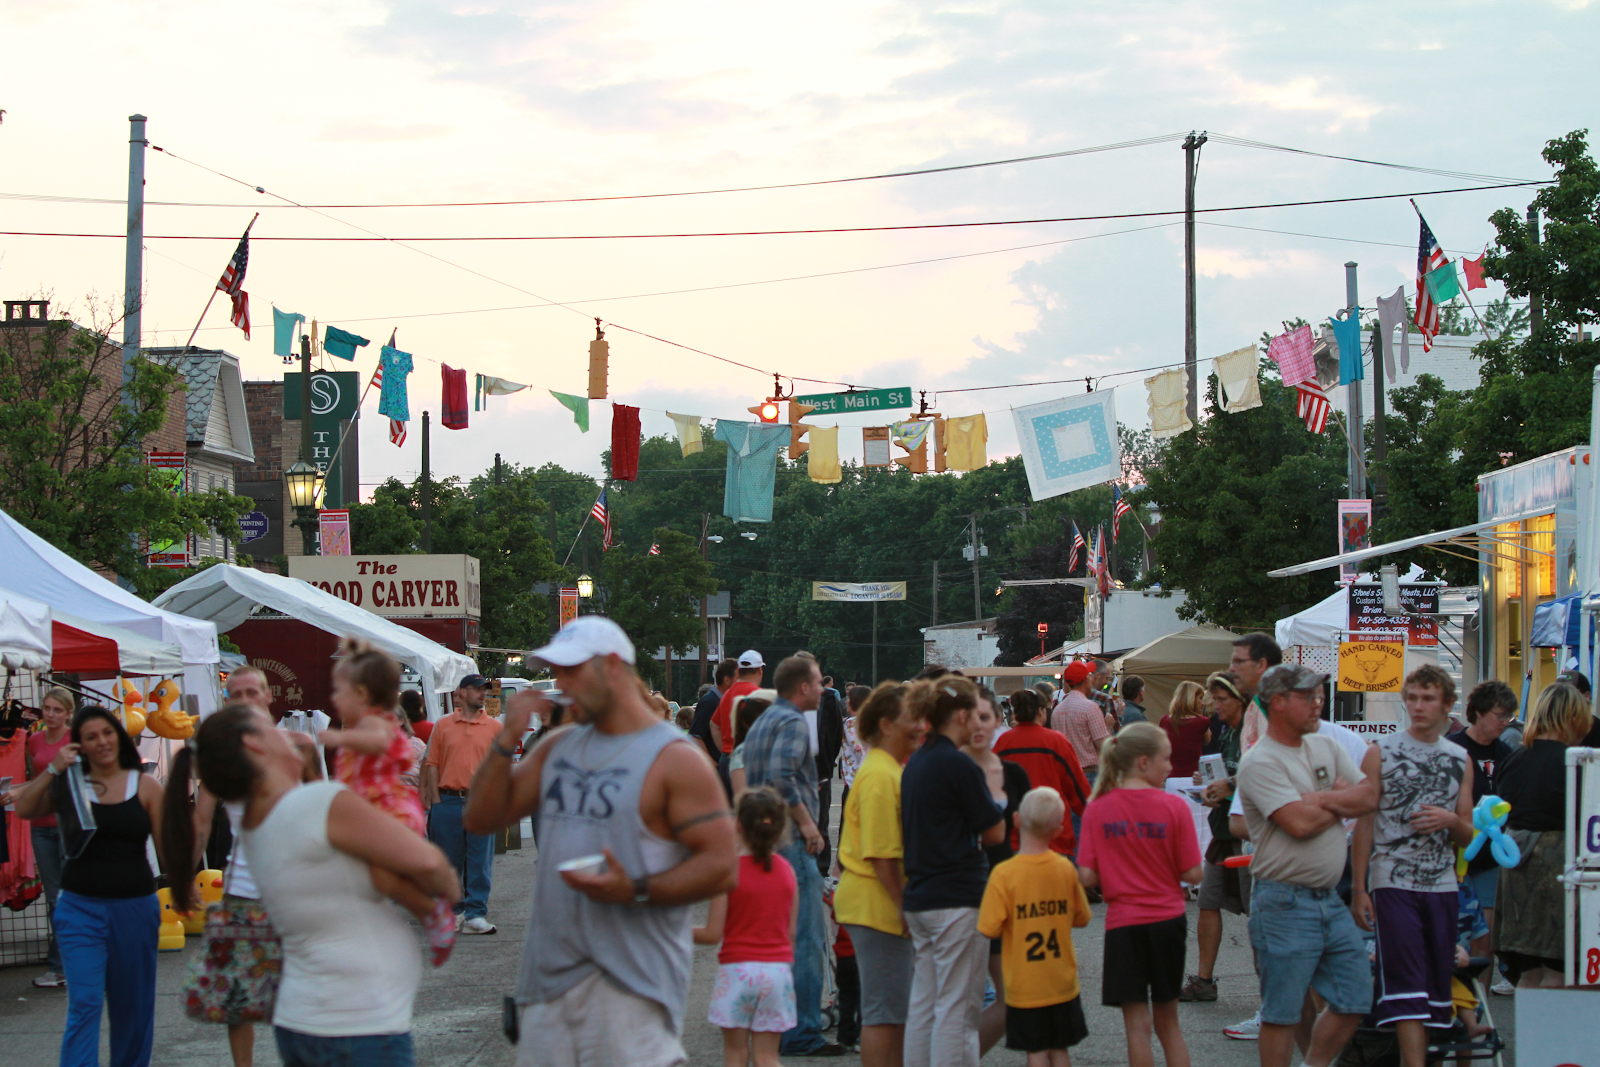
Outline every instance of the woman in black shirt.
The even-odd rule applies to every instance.
[[[63,868],[60,893],[53,917],[66,975],[69,1001],[60,1059],[62,1066],[97,1065],[102,1007],[109,1009],[111,1062],[128,1067],[144,1067],[150,1063],[153,1037],[157,946],[161,912],[146,844],[160,832],[162,804],[161,786],[141,773],[137,749],[120,722],[103,707],[88,705],[76,712],[70,741],[16,799],[18,814],[27,819],[67,810],[72,803],[66,770],[81,760],[84,780],[93,792],[92,806],[96,829],[75,855],[69,855]]]
[[[1515,750],[1496,774],[1499,796],[1511,804],[1507,827],[1521,850],[1523,861],[1517,868],[1502,868],[1494,930],[1498,951],[1513,982],[1525,988],[1558,987],[1564,983],[1564,890],[1559,878],[1565,862],[1566,788],[1565,750],[1582,739],[1593,724],[1590,704],[1575,687],[1560,683],[1547,687],[1529,718],[1523,747]]]

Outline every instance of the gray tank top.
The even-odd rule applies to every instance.
[[[1466,750],[1443,738],[1428,744],[1403,731],[1380,738],[1382,794],[1374,820],[1373,852],[1369,867],[1370,889],[1395,888],[1419,892],[1456,893],[1455,852],[1447,831],[1419,834],[1409,822],[1423,804],[1454,810],[1465,774]]]
[[[630,734],[609,737],[590,726],[579,726],[553,743],[543,768],[538,861],[532,907],[516,994],[519,1004],[551,1002],[596,971],[630,993],[663,1005],[680,1033],[692,966],[690,908],[600,904],[569,888],[558,874],[559,864],[610,849],[631,877],[649,876],[670,869],[689,856],[688,850],[647,830],[638,812],[642,781],[664,746],[689,739],[672,724],[662,722]]]

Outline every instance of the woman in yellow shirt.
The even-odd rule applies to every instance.
[[[902,700],[906,687],[892,681],[880,684],[867,699],[857,716],[857,736],[867,751],[853,782],[844,810],[838,855],[842,870],[835,894],[835,916],[851,936],[861,973],[872,976],[872,982],[863,985],[861,1009],[861,1061],[864,1067],[900,1067],[914,959],[901,908],[904,881],[900,807],[901,768],[923,739],[928,725],[904,709]]]

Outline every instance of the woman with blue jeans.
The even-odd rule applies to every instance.
[[[157,944],[161,912],[145,847],[161,826],[162,794],[158,784],[141,773],[138,751],[118,720],[106,709],[91,704],[77,711],[70,740],[16,798],[17,813],[32,820],[64,810],[71,801],[63,774],[80,759],[85,767],[84,780],[93,792],[94,834],[65,860],[53,922],[68,986],[68,1014],[61,1047],[61,1067],[98,1067],[101,1011],[109,1010],[112,1067],[148,1066],[152,1052]]]
[[[282,942],[283,972],[273,1019],[279,1055],[287,1067],[414,1067],[411,1029],[412,1002],[421,977],[421,947],[407,922],[372,886],[372,868],[381,868],[410,879],[431,894],[459,901],[462,889],[443,852],[338,782],[300,783],[303,758],[297,746],[311,743],[304,736],[275,729],[270,717],[249,705],[231,704],[207,718],[196,733],[196,748],[179,753],[168,786],[168,855],[187,864],[194,851],[190,777],[192,765],[206,789],[224,802],[243,801],[242,837],[260,897]]]

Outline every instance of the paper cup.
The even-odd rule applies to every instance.
[[[596,854],[566,861],[558,866],[558,872],[581,874],[600,874],[606,869],[606,861],[604,855]]]

